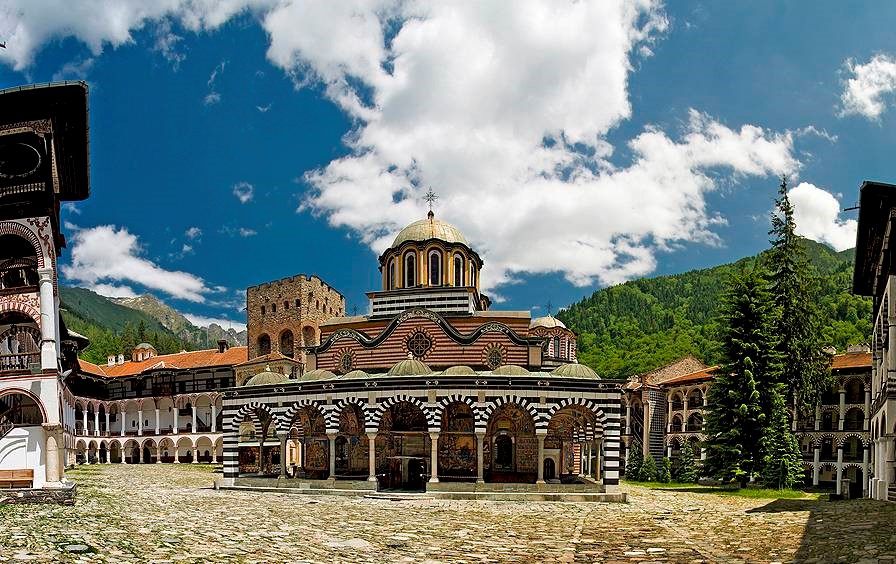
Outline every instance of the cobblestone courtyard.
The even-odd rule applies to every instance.
[[[673,493],[628,486],[630,504],[469,502],[424,500],[404,501],[220,491],[209,488],[215,475],[210,467],[188,465],[84,466],[68,474],[80,487],[76,506],[0,506],[0,562],[28,560],[46,562],[515,562],[528,561],[577,562],[688,561],[879,561],[894,561],[896,542],[890,527],[896,522],[896,504],[866,501],[833,503],[796,500],[756,500],[701,493]],[[89,552],[72,552],[72,545],[87,545]]]

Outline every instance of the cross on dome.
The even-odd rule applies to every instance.
[[[433,208],[434,203],[439,197],[430,187],[424,196],[424,200],[428,202],[429,206],[429,214],[430,216],[434,215]]]

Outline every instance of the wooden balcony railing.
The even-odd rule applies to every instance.
[[[0,372],[9,371],[25,371],[29,370],[33,364],[39,365],[40,361],[40,352],[32,352],[28,353],[4,354],[0,355]]]

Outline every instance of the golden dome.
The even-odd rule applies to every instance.
[[[528,375],[531,373],[524,368],[516,365],[502,365],[492,370],[492,375],[519,376],[523,376]]]
[[[476,373],[471,367],[463,365],[456,365],[446,369],[441,373],[444,375],[453,375],[457,376],[476,375]]]
[[[431,374],[432,370],[424,363],[415,359],[407,359],[400,361],[390,368],[387,374],[389,376],[411,376]]]
[[[553,328],[557,328],[557,327],[566,329],[566,326],[562,322],[551,315],[540,317],[533,319],[530,323],[530,329],[537,327]]]
[[[575,363],[565,364],[558,367],[551,372],[552,375],[563,377],[599,380],[600,378],[594,370],[587,366]]]
[[[432,239],[437,239],[449,243],[458,243],[469,247],[469,244],[461,232],[454,226],[446,222],[434,218],[434,214],[430,212],[427,218],[411,223],[399,232],[391,246],[392,248],[397,247],[405,242],[411,241],[420,242]]]
[[[272,372],[268,364],[265,369],[265,370],[255,375],[243,385],[248,386],[269,385],[282,383],[288,381],[288,376],[277,372]]]
[[[333,379],[337,377],[333,372],[323,369],[317,369],[304,373],[300,379],[304,381],[312,381],[316,380]]]

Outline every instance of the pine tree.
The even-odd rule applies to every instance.
[[[657,467],[655,459],[652,455],[649,454],[644,457],[640,470],[638,480],[644,482],[648,482],[655,481],[657,477]]]
[[[640,445],[633,443],[629,449],[626,461],[625,474],[627,479],[635,481],[639,479],[640,472],[643,462],[643,458]]]
[[[706,417],[707,451],[706,469],[708,474],[726,481],[739,481],[743,486],[758,469],[761,459],[760,442],[766,423],[766,414],[771,411],[770,398],[761,392],[780,380],[781,365],[776,350],[777,342],[773,332],[777,318],[777,311],[762,272],[756,267],[731,278],[722,297],[722,350],[723,364],[718,371],[716,379],[708,394],[708,408]]]
[[[798,441],[792,433],[790,427],[784,397],[784,384],[779,384],[771,389],[772,401],[772,410],[761,441],[762,461],[760,472],[760,480],[764,486],[780,489],[788,489],[799,483],[802,476],[801,460],[802,456]]]
[[[663,483],[667,483],[671,481],[672,477],[672,465],[671,460],[667,457],[663,457],[660,465],[657,471],[656,481]]]
[[[780,379],[786,386],[785,401],[795,402],[802,409],[810,409],[817,404],[824,389],[828,385],[830,357],[822,348],[822,323],[815,297],[818,284],[800,238],[797,234],[792,205],[788,195],[786,179],[782,177],[775,209],[772,215],[771,248],[766,255],[766,264],[769,271],[770,290],[780,311],[779,319],[775,331],[779,338],[777,349],[785,361]]]
[[[681,482],[688,483],[697,483],[699,476],[694,445],[693,441],[686,441],[684,446],[681,451],[679,462],[677,479]]]

